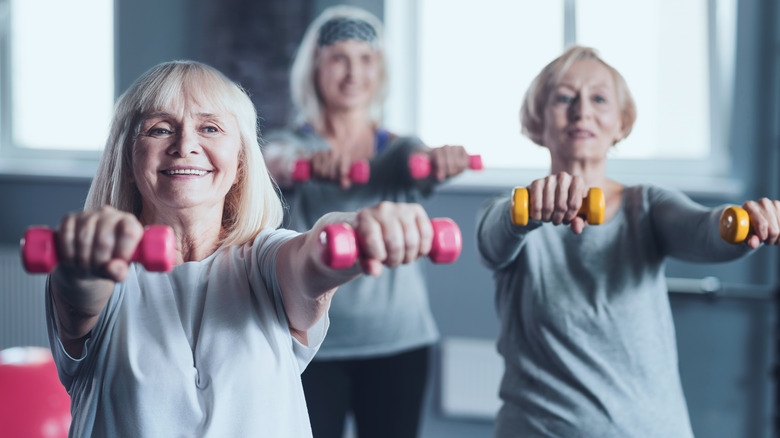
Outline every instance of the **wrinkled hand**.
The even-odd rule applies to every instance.
[[[766,198],[762,198],[757,201],[747,201],[742,206],[747,212],[750,220],[751,232],[746,241],[751,248],[756,248],[762,243],[769,245],[780,245],[780,201]]]
[[[350,177],[350,169],[354,161],[351,157],[346,154],[335,152],[332,150],[322,150],[314,153],[310,159],[312,177],[319,180],[332,181],[338,183],[343,190],[350,188],[352,184]]]
[[[361,255],[360,264],[364,273],[374,276],[379,276],[382,271],[382,266],[395,267],[401,264],[410,263],[430,253],[433,239],[433,230],[429,217],[421,205],[408,203],[394,203],[385,201],[373,207],[360,209],[351,225],[356,233]]]
[[[84,211],[67,215],[62,220],[55,234],[56,244],[59,260],[58,269],[63,270],[69,275],[80,279],[101,278],[121,282],[127,277],[130,261],[144,233],[144,228],[134,215],[106,206],[97,211]]]
[[[529,217],[534,220],[553,223],[555,225],[563,224],[569,226],[577,235],[582,232],[586,223],[584,219],[577,215],[587,192],[587,188],[582,178],[578,176],[573,176],[565,172],[561,172],[534,181],[528,186],[529,198]]]
[[[469,156],[463,146],[454,146],[446,145],[439,147],[430,149],[429,154],[432,168],[432,172],[437,181],[442,181],[446,179],[457,175],[469,168]]]

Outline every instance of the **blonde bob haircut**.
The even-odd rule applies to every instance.
[[[283,211],[277,187],[273,184],[259,148],[256,110],[248,95],[240,86],[212,67],[193,61],[173,61],[157,65],[140,77],[117,101],[107,142],[86,200],[85,209],[98,209],[105,204],[140,217],[142,202],[140,192],[131,180],[133,172],[132,151],[142,123],[149,114],[165,110],[183,112],[188,105],[193,103],[235,116],[240,129],[241,147],[239,154],[238,180],[226,195],[222,221],[223,233],[221,247],[246,243],[254,239],[261,230],[267,227],[277,228],[281,224]]]
[[[545,110],[551,94],[564,75],[575,61],[582,60],[592,60],[600,63],[605,66],[612,75],[615,84],[622,125],[622,137],[615,144],[629,135],[637,116],[636,106],[625,79],[617,70],[603,60],[593,48],[574,45],[567,49],[564,53],[544,67],[532,82],[525,95],[520,112],[522,133],[540,146],[544,146],[542,138],[545,122]]]
[[[298,48],[291,68],[290,81],[290,92],[297,112],[295,122],[299,124],[310,123],[317,129],[321,129],[324,122],[324,103],[321,99],[317,84],[318,50],[317,42],[323,25],[332,19],[341,18],[365,21],[373,27],[376,32],[376,38],[372,44],[378,56],[379,64],[379,75],[377,89],[372,99],[369,110],[370,117],[377,125],[382,119],[382,108],[386,100],[388,83],[388,76],[382,24],[374,15],[362,9],[350,6],[341,5],[325,9],[308,27]]]

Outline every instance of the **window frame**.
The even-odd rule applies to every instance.
[[[28,176],[36,178],[46,177],[61,178],[91,179],[94,175],[103,149],[103,143],[96,149],[67,149],[31,148],[18,145],[13,142],[12,98],[11,91],[13,82],[11,64],[12,55],[11,50],[11,0],[0,0],[0,176]],[[112,100],[116,100],[117,72],[117,0],[108,0],[112,2],[113,27],[113,54],[111,62],[113,67],[114,85]]]
[[[648,182],[671,185],[693,194],[733,197],[742,195],[746,186],[735,174],[731,164],[731,140],[736,69],[737,0],[712,0],[707,2],[707,33],[710,102],[709,117],[710,152],[708,158],[694,159],[639,159],[611,158],[608,162],[607,176],[628,184]],[[385,122],[390,128],[405,133],[418,133],[416,90],[421,58],[414,42],[419,36],[420,3],[414,0],[385,1],[385,25],[387,49],[390,60],[391,90],[386,107]],[[469,172],[450,181],[442,190],[471,191],[491,191],[529,182],[548,173],[548,168],[501,169],[487,168],[477,174]],[[567,47],[576,41],[576,0],[558,0],[564,3],[564,46]],[[397,81],[399,75],[403,76],[401,81]],[[405,32],[400,31],[402,25]]]

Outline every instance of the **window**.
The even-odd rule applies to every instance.
[[[114,70],[113,1],[101,0],[62,1],[58,0],[0,0],[0,87],[0,151],[4,157],[95,157],[106,139],[114,102]]]
[[[386,115],[387,126],[402,132],[414,132],[430,145],[463,144],[471,153],[480,153],[488,168],[537,169],[549,167],[549,154],[520,134],[519,109],[526,89],[539,71],[572,43],[595,47],[604,58],[624,75],[637,103],[639,117],[630,136],[613,150],[612,162],[629,170],[634,164],[667,172],[695,172],[709,176],[725,173],[735,28],[736,0],[626,2],[622,0],[562,0],[541,2],[532,0],[420,0],[416,2],[386,1],[385,17],[392,89]],[[664,165],[648,167],[648,159]]]

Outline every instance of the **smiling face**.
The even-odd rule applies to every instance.
[[[347,39],[319,48],[318,53],[316,80],[319,95],[327,111],[367,110],[377,89],[380,73],[380,58],[373,46],[366,42],[353,39]]]
[[[142,196],[142,217],[158,217],[178,211],[202,213],[211,211],[221,216],[226,194],[237,181],[241,140],[238,123],[234,115],[204,107],[190,99],[185,99],[180,109],[175,106],[146,115],[141,123],[138,135],[134,143],[132,156],[133,170],[133,180]]]
[[[560,162],[583,161],[605,161],[609,148],[623,137],[620,108],[614,78],[606,66],[595,60],[583,59],[575,61],[552,89],[545,106],[542,136],[542,143],[550,150],[552,159]]]

